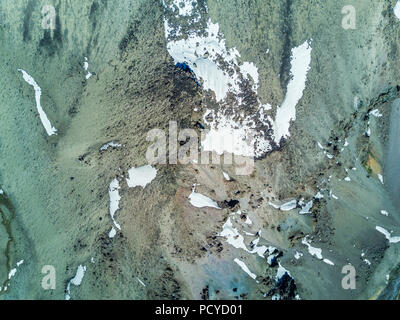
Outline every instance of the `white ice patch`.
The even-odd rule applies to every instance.
[[[278,253],[274,254],[272,254],[267,257],[267,262],[270,266],[274,260],[278,255]]]
[[[276,248],[271,246],[269,246],[267,250],[269,254],[267,258],[267,262],[269,265],[273,265],[272,264],[275,258],[279,255],[279,251],[275,252],[276,250]]]
[[[212,123],[210,125],[211,127],[204,138],[201,142],[202,151],[214,151],[221,156],[225,152],[246,157],[255,157],[254,141],[251,135],[251,129],[246,126],[238,126],[235,121],[229,119],[221,114],[222,115],[217,116],[218,120],[218,124]],[[207,114],[203,117],[206,118]]]
[[[186,63],[193,71],[197,79],[201,80],[203,89],[213,91],[217,102],[223,102],[227,97],[228,93],[232,93],[236,97],[238,104],[242,104],[243,91],[240,86],[243,80],[252,80],[252,91],[257,94],[259,83],[258,69],[254,63],[245,61],[239,66],[240,54],[236,48],[228,49],[223,35],[219,30],[219,23],[214,23],[209,19],[203,34],[200,35],[189,31],[185,38],[178,40],[169,40],[173,29],[169,25],[168,19],[164,21],[165,29],[165,36],[167,40],[167,49],[175,63]],[[233,154],[252,157],[261,156],[272,149],[264,133],[259,131],[256,138],[247,138],[252,135],[250,131],[256,129],[250,116],[246,117],[243,115],[240,120],[227,118],[222,112],[215,115],[212,123],[204,122],[212,128],[202,143],[203,151],[214,151],[221,154],[225,151]],[[263,105],[258,101],[260,115],[258,119],[266,126],[268,123],[265,111],[272,109],[270,104]],[[254,141],[257,145],[254,151]]]
[[[351,178],[349,177],[345,177],[344,180],[348,182],[352,181],[351,180]]]
[[[389,216],[389,214],[386,210],[382,210],[380,211],[382,215],[387,216]]]
[[[209,111],[204,114],[203,121],[211,127],[207,132],[204,139],[202,139],[201,144],[203,151],[214,151],[221,156],[225,152],[246,157],[258,157],[273,149],[272,148],[268,140],[256,130],[255,124],[251,117],[242,117],[241,122],[235,121],[219,112],[215,114],[215,111]],[[261,113],[259,120],[266,125],[266,119],[264,116],[264,111],[260,111]],[[213,115],[213,122],[208,122],[206,118],[211,112]],[[260,107],[260,110],[268,110],[271,106],[267,104]]]
[[[310,209],[311,209],[313,205],[313,201],[312,200],[310,201],[303,207],[302,208],[299,213],[300,214],[306,214],[310,213]]]
[[[244,239],[242,235],[240,235],[240,234],[236,228],[234,228],[232,223],[230,219],[230,217],[229,216],[227,220],[223,226],[223,228],[222,232],[218,234],[218,236],[225,237],[228,243],[233,246],[233,247],[238,249],[242,249],[248,252],[249,251],[244,243]]]
[[[370,114],[376,117],[382,117],[382,115],[378,109],[376,109],[372,110],[369,114]]]
[[[293,199],[295,200],[288,201],[290,202],[285,203],[280,206],[280,210],[285,211],[289,211],[295,209],[297,206],[297,200]]]
[[[89,66],[87,57],[84,57],[85,60],[84,61],[83,67],[86,72],[87,70],[87,75],[86,73],[85,77],[87,81],[92,75],[92,73],[88,71]]]
[[[333,159],[334,156],[325,151],[324,153],[327,157],[329,159]]]
[[[217,209],[221,209],[220,208],[217,203],[208,197],[201,194],[195,192],[194,187],[192,191],[188,198],[191,204],[196,207],[199,208],[208,207],[212,207]]]
[[[328,259],[324,258],[326,259],[323,259],[323,263],[324,261],[325,263],[333,266],[335,264],[333,262]]]
[[[382,185],[383,184],[384,184],[383,176],[380,174],[378,174],[378,178]]]
[[[269,202],[268,204],[276,209],[280,209],[280,205],[278,204],[272,203],[274,202]]]
[[[322,254],[322,249],[311,246],[311,244],[307,241],[307,237],[305,237],[304,239],[303,237],[302,243],[308,247],[308,250],[311,255],[316,257],[320,260],[322,260],[323,259]]]
[[[296,251],[295,256],[294,254],[294,258],[297,260],[300,259],[303,255],[304,254]]]
[[[173,3],[175,5],[178,7],[180,17],[181,16],[188,16],[192,15],[193,9],[193,4],[192,6],[193,0],[174,0]]]
[[[199,79],[203,79],[203,86],[205,90],[211,90],[215,92],[217,102],[226,98],[231,86],[233,91],[239,91],[239,87],[231,77],[220,68],[218,62],[215,61],[218,54],[223,58],[233,57],[235,60],[238,53],[236,49],[226,50],[225,41],[218,38],[219,24],[213,24],[209,19],[205,32],[209,35],[204,37],[193,34],[189,35],[187,39],[183,39],[176,41],[170,41],[167,45],[167,50],[174,60],[175,63],[179,63],[186,62]],[[166,39],[169,35],[169,30],[166,30]]]
[[[113,238],[116,234],[116,231],[114,227],[112,227],[109,233],[109,238]]]
[[[259,237],[258,238],[253,241],[252,240],[253,245],[254,245],[252,250],[251,251],[247,250],[249,253],[253,254],[255,253],[262,258],[264,258],[264,254],[272,248],[275,250],[276,249],[272,247],[268,247],[264,245],[262,246],[258,246],[258,244],[260,240],[260,236]],[[261,229],[258,233],[258,234],[261,235]]]
[[[245,223],[249,225],[253,224],[252,223],[251,219],[247,216],[246,215],[246,219]]]
[[[255,234],[253,233],[249,233],[251,232],[244,231],[244,235],[245,234],[249,236],[255,236]]]
[[[142,286],[145,287],[146,287],[145,283],[137,277],[137,279]]]
[[[113,141],[109,142],[103,145],[100,149],[100,151],[104,151],[106,150],[110,147],[114,148],[119,147],[123,146],[122,145],[117,143]]]
[[[367,259],[362,260],[366,263],[366,264],[371,265],[371,262]]]
[[[289,211],[295,209],[297,206],[297,201],[298,200],[294,199],[282,204],[278,204],[270,202],[269,201],[269,205],[273,206],[276,210],[277,209],[284,211]]]
[[[296,105],[302,97],[306,86],[307,74],[310,68],[311,58],[311,53],[312,49],[310,44],[312,40],[304,42],[301,46],[292,49],[291,64],[291,72],[292,78],[288,83],[286,95],[282,105],[277,109],[276,118],[274,122],[274,140],[278,145],[282,137],[287,138],[290,134],[289,132],[290,122],[296,120]]]
[[[324,197],[320,191],[313,197],[316,199],[320,199],[324,198]]]
[[[248,274],[252,279],[256,279],[257,276],[249,270],[245,263],[237,258],[235,258],[234,261],[236,263],[240,266],[242,270]]]
[[[9,280],[16,275],[17,271],[17,268],[24,263],[24,260],[21,260],[16,263],[16,268],[13,268],[9,271],[8,276],[8,280]],[[3,291],[7,291],[7,290],[10,285],[10,283],[9,283],[3,287],[3,290],[1,286],[0,288],[0,291],[5,290]]]
[[[223,226],[223,230],[218,234],[218,236],[226,238],[226,241],[235,248],[243,250],[251,254],[256,254],[262,258],[264,258],[264,255],[267,251],[272,252],[276,249],[274,247],[258,246],[260,240],[260,236],[252,242],[252,250],[249,250],[246,246],[244,242],[244,238],[239,232],[236,228],[235,229],[229,216],[227,220]],[[258,235],[261,235],[261,231],[259,231]]]
[[[1,188],[0,191],[0,195],[4,194],[4,192]]]
[[[314,256],[318,259],[321,260],[325,263],[333,266],[334,264],[333,262],[328,259],[324,259],[322,255],[322,249],[311,246],[310,242],[307,241],[307,237],[309,236],[306,236],[306,237],[302,239],[302,243],[308,247],[308,251],[310,254],[310,255]]]
[[[18,269],[14,268],[10,270],[8,275],[8,279],[11,279],[14,275],[15,277],[15,275],[17,271],[17,270]]]
[[[72,284],[76,286],[80,286],[81,284],[86,271],[86,266],[79,265],[77,269],[77,271],[74,277],[68,283],[67,288],[67,292],[65,296],[65,300],[70,300],[70,285]]]
[[[196,34],[189,34],[187,38],[175,41],[169,41],[166,48],[176,64],[185,62],[193,71],[198,79],[202,79],[204,90],[212,90],[215,94],[217,102],[222,102],[230,91],[236,95],[241,94],[240,83],[240,76],[234,67],[238,67],[238,58],[240,58],[240,54],[236,48],[227,49],[224,38],[219,36],[219,27],[218,23],[213,23],[209,19],[205,32],[208,36],[200,36]],[[246,79],[250,74],[254,81],[253,91],[258,89],[258,71],[254,64],[250,62],[246,62],[239,68]],[[223,70],[218,60],[219,57],[233,69],[233,75],[230,76],[227,72]],[[168,26],[165,30],[165,37],[168,39],[171,30]],[[169,25],[167,20],[164,25]]]
[[[400,236],[398,236],[392,237],[390,232],[383,228],[384,227],[376,226],[376,230],[384,235],[389,242],[390,243],[396,243],[400,242]]]
[[[333,159],[334,157],[333,155],[327,152],[321,144],[320,142],[317,142],[319,148],[323,150],[324,155],[326,155],[328,159]]]
[[[279,263],[278,270],[277,269],[276,279],[277,281],[283,277],[286,273],[290,276],[291,276],[289,271],[286,269]]]
[[[115,221],[114,217],[115,213],[119,208],[119,202],[121,198],[119,194],[119,192],[120,186],[118,181],[116,178],[110,183],[109,190],[110,206],[109,210],[111,218],[115,226],[120,230],[121,230],[121,228],[119,224]]]
[[[29,85],[33,86],[35,93],[35,99],[38,112],[42,123],[46,131],[49,136],[58,134],[57,133],[57,129],[54,128],[51,124],[47,116],[42,107],[40,102],[41,98],[41,89],[32,76],[31,76],[25,71],[21,69],[17,69],[22,73],[24,79]]]
[[[248,75],[249,76],[253,79],[254,84],[252,89],[256,94],[258,90],[259,81],[259,78],[258,69],[254,63],[250,62],[244,62],[240,67],[241,73],[242,73],[244,77],[248,79]]]
[[[76,274],[73,279],[71,279],[70,283],[76,286],[79,286],[81,283],[83,279],[84,275],[86,271],[86,266],[79,265],[77,270]]]
[[[223,177],[224,175],[225,180],[230,181],[231,179],[229,175],[225,172],[223,172]]]
[[[147,184],[150,184],[155,178],[157,174],[157,169],[153,167],[150,165],[146,165],[141,167],[136,168],[132,168],[128,170],[129,178],[127,181],[128,186],[131,188],[138,186],[145,188]]]
[[[400,20],[400,1],[398,1],[395,6],[394,9],[394,13],[396,17]]]

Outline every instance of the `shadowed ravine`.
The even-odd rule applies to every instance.
[[[9,281],[8,276],[11,269],[11,252],[14,240],[12,233],[12,227],[11,225],[15,215],[14,209],[9,198],[7,196],[4,190],[0,196],[0,215],[2,220],[1,223],[5,230],[8,238],[6,246],[4,251],[0,259],[0,267],[3,268],[5,267],[6,269],[5,279],[0,279],[3,288],[8,286]],[[3,290],[0,294],[5,293]],[[2,273],[2,274],[4,278],[4,273]]]
[[[385,163],[385,175],[387,182],[387,189],[390,194],[395,207],[400,208],[400,99],[398,99],[393,102],[391,115],[390,118],[390,124],[389,139],[386,158]],[[400,214],[398,211],[397,214]]]

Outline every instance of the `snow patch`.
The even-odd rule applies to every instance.
[[[330,260],[322,257],[322,249],[311,246],[310,241],[309,243],[307,239],[308,237],[307,235],[306,237],[302,239],[302,243],[308,247],[308,250],[311,255],[316,257],[317,259],[321,260],[325,263],[333,266],[335,264]]]
[[[295,209],[297,206],[297,200],[295,199],[292,200],[280,206],[280,210],[285,211],[289,211]]]
[[[389,214],[386,210],[382,210],[380,211],[382,215],[387,216],[389,216]]]
[[[24,79],[29,85],[33,86],[35,93],[35,97],[37,109],[42,123],[46,131],[49,136],[58,134],[57,133],[57,129],[54,128],[51,124],[48,118],[41,105],[41,89],[32,76],[31,76],[25,71],[21,69],[17,69],[22,73]]]
[[[119,147],[123,146],[122,145],[117,143],[113,141],[109,142],[103,145],[100,149],[100,151],[104,151],[106,150],[110,147],[114,148]]]
[[[313,205],[313,201],[312,200],[310,201],[303,207],[302,208],[300,212],[298,213],[301,214],[305,214],[310,213],[310,209],[311,209]]]
[[[288,274],[291,278],[291,276],[290,272],[286,269],[279,263],[278,265],[278,269],[277,272],[276,277],[275,277],[277,281],[282,278],[285,274]]]
[[[297,260],[300,259],[303,255],[304,254],[296,251],[295,256],[294,254],[294,258]]]
[[[334,266],[334,263],[328,259],[324,258],[326,259],[323,259],[323,263],[324,262],[330,265]]]
[[[218,23],[214,23],[209,19],[203,33],[189,31],[183,36],[179,29],[174,36],[173,29],[169,24],[168,20],[164,20],[165,30],[165,37],[167,41],[167,50],[176,64],[181,63],[187,64],[201,84],[203,89],[213,91],[217,102],[222,103],[226,100],[228,93],[232,94],[240,105],[243,99],[243,93],[242,85],[244,80],[248,80],[252,84],[251,89],[256,95],[259,87],[259,75],[257,67],[253,62],[245,61],[239,63],[241,56],[236,48],[227,49],[224,35],[220,32]],[[251,136],[250,130],[255,129],[253,117],[241,115],[241,119],[230,119],[221,112],[214,116],[212,123],[205,122],[211,129],[202,145],[203,151],[214,151],[221,155],[224,151],[243,156],[261,156],[272,149],[265,133],[259,131],[254,139],[246,138]],[[266,111],[272,109],[270,104],[263,105],[257,98],[259,116],[258,120],[268,127]],[[256,150],[246,144],[254,144],[252,140],[256,143]],[[211,144],[217,140],[217,147]],[[176,36],[182,38],[176,41]],[[188,7],[185,0],[185,8]],[[186,13],[180,11],[180,15]],[[164,1],[164,6],[168,7]]]
[[[316,199],[321,199],[325,197],[321,194],[320,190],[314,197]]]
[[[203,116],[204,122],[210,126],[210,127],[201,143],[202,151],[214,151],[221,156],[225,152],[246,157],[253,157],[261,154],[265,151],[272,150],[268,142],[263,143],[263,141],[256,138],[250,120],[245,120],[240,124],[224,115],[221,113],[214,114],[214,111],[210,111]],[[213,115],[213,122],[208,122],[206,119],[211,112]]]
[[[367,259],[362,260],[366,263],[366,264],[371,265],[371,262]]]
[[[376,117],[382,117],[382,115],[378,109],[376,109],[372,110],[369,114],[370,114]]]
[[[121,230],[121,228],[119,224],[115,221],[114,217],[115,213],[119,208],[119,202],[121,198],[119,194],[120,184],[119,186],[119,182],[116,178],[110,183],[109,188],[110,207],[109,210],[111,218],[114,224],[117,229]]]
[[[234,228],[230,218],[229,216],[228,218],[224,225],[223,224],[223,229],[218,235],[218,236],[225,237],[228,243],[233,246],[233,247],[238,249],[242,249],[248,252],[249,251],[244,243],[244,239],[242,235],[240,234],[236,228]]]
[[[188,198],[191,204],[196,207],[199,208],[208,207],[212,207],[217,209],[221,209],[220,208],[217,203],[208,197],[201,194],[195,192],[195,188],[193,188],[191,193]]]
[[[238,66],[237,59],[240,55],[236,48],[226,49],[225,40],[218,37],[219,31],[219,27],[218,23],[212,23],[210,18],[207,24],[205,31],[206,36],[200,36],[195,34],[191,34],[185,39],[167,42],[167,50],[174,60],[175,63],[179,63],[186,62],[198,78],[203,80],[203,88],[206,90],[211,90],[215,93],[217,102],[224,100],[229,92],[240,93],[239,80],[239,74],[232,76],[223,71],[216,58],[220,57],[229,64]],[[167,40],[169,36],[170,28],[165,30]]]
[[[15,277],[15,275],[17,271],[17,270],[18,269],[14,268],[10,270],[8,275],[8,279],[11,279],[14,275]]]
[[[252,250],[249,250],[246,246],[244,242],[244,238],[239,232],[235,227],[234,229],[230,216],[227,220],[223,226],[223,230],[218,234],[218,236],[226,238],[227,242],[235,248],[243,250],[251,254],[256,254],[262,258],[264,258],[264,254],[268,251],[269,252],[273,252],[277,248],[264,246],[258,246],[260,239],[261,233],[261,229],[258,233],[259,237],[251,242]]]
[[[322,254],[322,249],[313,247],[311,245],[307,240],[307,237],[305,237],[304,239],[303,237],[302,243],[308,247],[308,250],[311,255],[316,257],[320,260],[322,260],[323,259]]]
[[[174,0],[173,3],[175,5],[178,7],[180,17],[181,16],[188,16],[192,15],[193,9],[194,9],[192,3],[194,2],[191,0]]]
[[[140,186],[144,189],[148,183],[149,184],[153,181],[157,174],[157,169],[156,169],[150,165],[146,165],[141,167],[136,168],[132,168],[128,170],[129,178],[127,179],[127,183],[130,188],[137,187],[135,186]]]
[[[252,279],[256,279],[257,276],[249,270],[245,263],[237,258],[235,258],[234,261],[236,263],[240,266],[242,270],[248,274]]]
[[[302,97],[306,86],[307,74],[310,68],[311,58],[311,52],[312,50],[311,45],[312,40],[306,41],[301,45],[292,49],[291,64],[291,72],[292,78],[288,83],[286,95],[282,105],[277,109],[276,118],[274,122],[274,139],[278,145],[282,137],[285,138],[290,136],[289,130],[290,122],[296,120],[296,105]]]
[[[86,266],[79,265],[76,272],[75,276],[68,282],[67,287],[67,292],[65,296],[65,300],[70,300],[70,285],[72,284],[76,286],[80,286],[81,284],[86,271]]]
[[[137,277],[137,279],[142,286],[145,287],[146,287],[145,283]]]
[[[112,227],[109,233],[109,238],[113,238],[116,234],[116,231],[114,227]]]
[[[384,227],[376,226],[376,230],[384,235],[389,242],[390,243],[396,243],[400,242],[400,236],[398,236],[392,237],[390,232],[383,228]]]
[[[225,172],[223,172],[223,177],[224,175],[225,180],[230,181],[231,179],[229,175]]]
[[[395,6],[394,9],[394,13],[396,17],[400,20],[400,1],[398,1]]]
[[[84,70],[88,72],[87,73],[85,76],[85,79],[88,80],[92,75],[92,73],[88,71],[89,66],[88,62],[88,58],[86,57],[84,57],[84,61],[83,66]]]
[[[276,210],[277,209],[284,211],[289,211],[295,209],[297,206],[297,201],[298,200],[295,199],[291,200],[282,204],[278,204],[270,202],[269,201],[269,205],[273,206]]]

